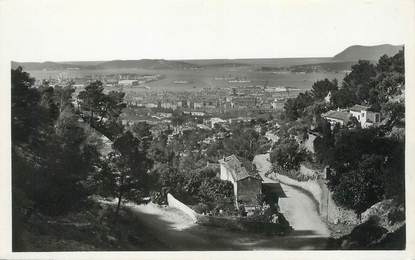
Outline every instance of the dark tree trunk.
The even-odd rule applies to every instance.
[[[90,126],[93,127],[92,123],[93,121],[92,122],[94,114],[92,108],[91,110],[91,115],[89,121]]]
[[[115,215],[118,216],[119,214],[120,207],[121,205],[122,197],[122,193],[121,190],[118,197],[118,201],[116,210]]]
[[[124,177],[124,175],[121,175],[120,186],[118,196],[118,200],[117,207],[115,212],[115,216],[114,223],[115,225],[117,222],[119,217],[119,213],[121,205],[123,194]]]

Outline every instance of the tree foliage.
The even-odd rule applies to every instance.
[[[314,140],[315,157],[316,161],[324,165],[329,165],[331,170],[327,177],[329,187],[333,192],[334,199],[341,205],[353,209],[359,214],[368,207],[384,198],[394,198],[404,202],[405,165],[404,146],[405,107],[404,102],[405,81],[404,68],[404,53],[401,51],[392,57],[382,56],[376,64],[362,60],[351,67],[351,72],[346,75],[337,91],[328,80],[318,81],[313,86],[312,93],[316,100],[306,102],[305,94],[300,98],[288,100],[285,105],[285,115],[290,121],[280,129],[286,138],[293,134],[301,139],[303,133],[302,128],[306,130],[312,125],[317,127],[313,130],[319,131],[319,136]],[[333,127],[325,120],[319,117],[321,113],[334,108],[348,108],[355,104],[363,104],[369,106],[372,110],[381,112],[384,119],[381,126],[361,130],[360,124],[356,119],[352,118],[347,126],[341,127],[337,126]],[[292,146],[285,147],[285,152],[280,147],[271,154],[271,160],[275,163],[280,160],[280,166],[290,158],[285,153],[294,153],[296,147]],[[331,104],[324,107],[319,100],[326,94],[330,87],[332,92]]]
[[[291,138],[283,138],[278,142],[276,146],[273,150],[270,155],[270,160],[272,164],[280,167],[286,170],[290,170],[294,169],[296,170],[300,167],[300,163],[306,159],[307,154],[305,150],[301,148],[297,142]]]
[[[335,79],[331,81],[326,78],[327,79],[317,81],[312,85],[312,89],[311,92],[316,99],[321,99],[325,98],[328,94],[330,92],[337,91],[338,89],[338,83],[336,79]]]
[[[404,55],[403,51],[401,51],[392,57],[389,57],[385,55],[381,57],[376,65],[373,64],[368,61],[360,60],[357,64],[353,65],[350,73],[346,75],[342,83],[342,87],[333,93],[332,100],[334,106],[344,108],[354,104],[366,104],[371,106],[375,110],[380,111],[387,102],[394,97],[401,95],[404,88],[405,81],[404,70]]]
[[[136,201],[144,195],[148,193],[150,185],[149,182],[150,178],[148,173],[152,166],[152,161],[147,156],[146,150],[143,143],[129,131],[126,131],[113,142],[113,150],[108,157],[108,163],[103,172],[101,173],[106,185],[105,187],[111,189],[108,191],[104,191],[118,198],[118,203],[116,213],[118,213],[123,199],[128,199]]]
[[[384,166],[384,158],[379,155],[365,155],[362,156],[357,168],[343,173],[339,180],[339,184],[335,186],[333,199],[342,205],[357,211],[356,213],[360,214],[366,210],[367,208],[383,199],[384,191],[384,186],[382,182],[382,169]]]
[[[341,108],[345,108],[357,103],[358,103],[355,93],[351,88],[347,88],[343,87],[336,91],[334,92],[332,96],[332,102],[335,107]]]
[[[343,81],[343,88],[348,89],[354,92],[356,96],[358,103],[363,103],[368,102],[369,95],[369,91],[371,82],[376,75],[376,68],[373,64],[368,61],[363,60],[359,60],[358,63],[352,66],[352,71],[346,75]]]
[[[85,89],[78,94],[78,103],[84,119],[93,127],[96,128],[113,141],[117,136],[122,134],[123,128],[119,120],[119,117],[126,106],[124,99],[125,93],[122,92],[112,91],[105,95],[103,85],[101,81],[94,81],[85,87]]]
[[[28,73],[23,71],[22,67],[18,67],[17,69],[11,71],[11,100],[12,132],[12,140],[16,142],[27,142],[38,133],[41,124],[48,123],[43,120],[45,113],[44,109],[40,105],[41,95],[33,86],[35,79],[30,77]]]
[[[11,71],[12,77],[12,165],[13,208],[21,206],[19,212],[27,210],[20,203],[26,200],[20,198],[25,197],[27,202],[31,200],[32,210],[37,210],[49,215],[55,215],[62,214],[79,206],[91,192],[91,185],[89,178],[93,173],[99,160],[97,150],[94,144],[89,142],[83,127],[78,123],[78,118],[73,109],[71,97],[73,90],[70,86],[53,88],[45,85],[38,88],[33,87],[34,79],[20,67]]]
[[[306,91],[305,93],[301,93],[295,98],[288,99],[284,105],[284,107],[285,115],[287,119],[292,121],[297,119],[298,118],[303,116],[305,108],[311,105],[314,101],[313,96],[310,92]]]
[[[132,131],[138,139],[142,142],[143,146],[144,149],[147,150],[149,149],[153,138],[151,131],[151,126],[146,122],[138,122],[133,125]]]
[[[227,181],[223,181],[216,177],[211,177],[213,178],[206,178],[202,180],[198,189],[198,194],[203,202],[210,202],[214,201],[227,200],[232,201],[233,197],[233,186],[231,182]]]
[[[329,187],[333,192],[334,199],[341,205],[345,206],[354,210],[359,214],[370,206],[386,197],[393,198],[403,201],[404,199],[404,148],[403,141],[384,137],[380,129],[358,129],[350,130],[344,129],[334,134],[334,141],[328,149],[332,156],[327,158],[327,162],[332,168],[334,173],[328,176],[328,183]]]

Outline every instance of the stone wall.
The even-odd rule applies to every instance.
[[[332,193],[329,191],[324,179],[320,179],[322,178],[312,180],[304,181],[298,181],[283,175],[274,173],[270,176],[284,184],[300,188],[310,194],[313,198],[318,204],[320,217],[321,216],[325,221],[336,224],[339,223],[358,224],[360,222],[356,214],[351,210],[345,209],[336,205],[332,197]]]
[[[354,211],[340,207],[335,203],[332,197],[332,193],[329,190],[324,180],[318,178],[317,182],[321,190],[321,196],[319,200],[320,210],[320,215],[328,222],[337,224],[338,223],[356,224],[360,223],[359,219],[357,215]]]
[[[172,207],[179,209],[192,218],[192,219],[196,223],[198,214],[192,209],[180,201],[175,198],[174,197],[174,196],[169,193],[167,195],[167,201],[169,206]]]
[[[236,217],[223,217],[211,216],[199,215],[197,223],[202,225],[219,227],[226,228],[232,230],[236,230],[240,231],[260,233],[275,234],[284,234],[292,230],[292,227],[288,223],[286,224],[271,223],[260,221],[247,219]]]

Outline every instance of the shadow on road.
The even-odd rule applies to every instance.
[[[270,236],[259,234],[228,230],[223,228],[204,226],[191,223],[191,219],[176,209],[160,209],[159,212],[155,210],[150,213],[145,211],[143,207],[129,208],[143,225],[147,229],[145,233],[151,234],[152,238],[156,240],[160,248],[154,248],[154,250],[188,250],[203,251],[210,250],[212,251],[221,250],[310,250],[325,249],[327,244],[327,238],[318,236],[313,230],[296,230],[285,236]],[[187,227],[178,228],[178,217],[182,218],[183,223],[188,223]]]

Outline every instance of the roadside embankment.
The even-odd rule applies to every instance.
[[[155,237],[151,231],[137,219],[134,213],[126,207],[121,208],[118,218],[114,214],[114,205],[110,203],[101,203],[92,199],[85,208],[80,208],[78,211],[59,216],[46,216],[39,213],[35,212],[25,221],[20,223],[21,229],[20,237],[16,237],[19,241],[14,250],[18,252],[63,251],[99,251],[144,250],[153,250],[168,247]]]
[[[362,213],[360,219],[354,211],[342,208],[335,203],[324,179],[322,178],[309,178],[304,181],[296,180],[284,175],[276,173],[271,171],[271,165],[268,161],[266,168],[269,169],[267,175],[268,178],[276,180],[283,184],[298,188],[313,198],[317,205],[320,216],[330,229],[331,235],[335,242],[337,248],[350,249],[364,247],[376,247],[383,244],[387,247],[395,248],[399,247],[404,233],[405,217],[405,210],[403,205],[390,199],[378,202]],[[356,239],[362,232],[372,238],[365,242]],[[307,175],[312,174],[308,171]]]
[[[307,168],[307,175],[303,182],[272,171],[272,166],[269,160],[269,154],[261,154],[263,155],[258,155],[254,161],[261,172],[270,179],[275,180],[281,183],[298,189],[307,194],[312,198],[316,205],[319,216],[326,223],[330,230],[333,237],[339,237],[349,233],[353,228],[355,226],[360,222],[357,215],[351,210],[344,209],[335,203],[325,181],[321,178],[309,178],[313,169]],[[314,176],[322,175],[315,172]],[[304,172],[304,169],[300,172]]]

